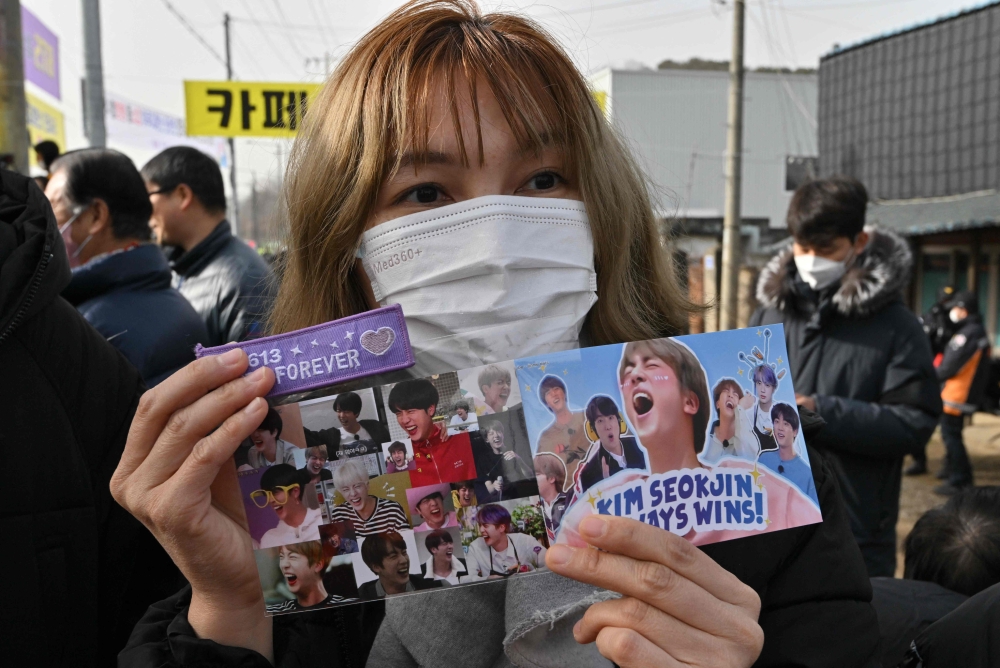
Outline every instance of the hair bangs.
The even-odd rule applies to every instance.
[[[428,23],[423,30],[411,28],[390,81],[384,82],[393,106],[388,134],[396,155],[395,162],[386,166],[394,173],[404,164],[425,165],[430,157],[429,140],[432,107],[443,99],[447,105],[463,165],[484,164],[483,132],[478,100],[484,89],[494,96],[520,151],[538,155],[547,147],[558,146],[568,149],[580,143],[575,136],[586,121],[570,116],[582,113],[579,96],[587,92],[580,85],[572,64],[546,40],[538,39],[544,34],[541,28],[526,20],[511,21],[509,16],[501,14],[467,17],[455,14],[455,4],[447,3],[448,13],[436,18],[431,10],[426,11]],[[476,126],[470,134],[462,127],[460,107],[463,103],[470,105]],[[574,151],[567,149],[567,167],[574,170],[578,161]],[[468,136],[474,137],[474,146],[468,146]]]

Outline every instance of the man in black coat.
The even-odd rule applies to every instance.
[[[171,272],[161,251],[150,239],[149,218],[152,210],[142,178],[130,159],[119,152],[107,149],[87,149],[64,154],[52,166],[52,174],[46,192],[63,235],[87,241],[79,246],[79,263],[62,295],[138,369],[147,387],[152,387],[179,368],[194,360],[194,345],[209,341],[204,323],[184,297],[171,286]]]
[[[761,305],[751,318],[751,327],[783,323],[791,372],[799,405],[820,414],[827,425],[810,444],[824,451],[838,475],[853,532],[863,554],[870,576],[892,576],[895,569],[896,537],[903,455],[920,452],[932,433],[942,408],[929,343],[916,317],[902,303],[902,293],[912,273],[912,255],[905,241],[891,232],[864,228],[867,194],[862,184],[853,179],[837,177],[805,184],[793,195],[787,221],[794,243],[771,260],[760,275],[756,296]]]
[[[59,294],[71,280],[67,254],[47,199],[32,181],[9,171],[0,171],[0,363],[6,382],[0,384],[0,447],[5,465],[4,509],[0,516],[0,533],[4,540],[0,568],[6,575],[4,589],[9,603],[0,610],[0,656],[21,665],[111,666],[146,607],[179,588],[177,570],[149,532],[112,499],[108,483],[124,449],[127,433],[143,387],[138,371]]]
[[[963,441],[964,417],[976,411],[983,396],[989,374],[990,350],[989,338],[979,314],[978,299],[971,291],[958,291],[946,305],[949,320],[956,329],[944,349],[941,361],[937,368],[938,379],[943,383],[942,396],[944,407],[940,422],[942,438],[946,446],[947,478],[946,482],[934,490],[937,494],[950,495],[965,487],[971,486],[973,481],[971,465]]]
[[[149,223],[159,244],[169,247],[167,256],[174,275],[173,284],[204,319],[209,337],[206,346],[214,346],[261,336],[272,301],[272,274],[264,260],[250,247],[232,234],[229,223],[225,220],[226,202],[221,171],[213,159],[195,148],[181,146],[168,148],[150,160],[141,170],[154,211]]]

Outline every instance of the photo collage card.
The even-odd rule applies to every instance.
[[[585,545],[576,530],[582,517],[595,513],[631,517],[703,544],[822,521],[787,365],[781,325],[757,330],[740,330],[564,351],[275,406],[235,456],[268,614],[284,614],[542,571],[547,548],[554,542]]]

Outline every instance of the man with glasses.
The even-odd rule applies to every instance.
[[[149,225],[158,243],[167,248],[167,256],[173,272],[173,284],[192,305],[205,321],[209,336],[204,345],[215,346],[259,336],[272,299],[270,291],[272,276],[269,267],[257,253],[233,234],[226,218],[226,201],[222,176],[218,164],[209,156],[194,148],[179,146],[166,149],[148,162],[142,170],[152,209]]]
[[[267,469],[261,477],[261,488],[251,493],[251,500],[260,508],[270,506],[279,519],[277,526],[264,533],[260,540],[260,548],[268,548],[314,540],[320,540],[319,527],[322,523],[322,517],[319,509],[308,508],[302,501],[304,490],[309,483],[309,473],[304,470],[297,470],[289,464],[278,464]]]

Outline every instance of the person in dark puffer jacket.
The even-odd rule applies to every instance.
[[[912,255],[905,241],[893,233],[865,226],[867,195],[863,185],[854,179],[836,177],[804,184],[793,196],[787,220],[794,241],[770,261],[760,275],[756,294],[761,306],[751,317],[750,327],[783,323],[791,373],[799,406],[819,413],[828,425],[810,444],[823,451],[838,476],[853,532],[867,563],[869,577],[894,575],[896,550],[895,528],[898,516],[903,456],[920,453],[935,428],[942,404],[928,340],[914,314],[903,304],[902,295],[912,273]]]
[[[0,559],[8,603],[0,611],[0,657],[22,666],[112,666],[145,608],[180,588],[179,575],[168,556],[139,522],[112,500],[108,484],[123,451],[129,426],[144,388],[138,371],[59,294],[71,280],[67,254],[48,201],[31,180],[4,169],[0,174],[0,364],[7,382],[0,384],[0,447],[6,472],[0,530],[5,542]]]
[[[149,217],[152,211],[142,178],[130,159],[117,151],[105,149],[86,149],[65,154],[53,164],[53,172],[47,191],[58,226],[67,226],[64,234],[80,236],[87,242],[79,247],[78,266],[62,295],[139,370],[146,385],[151,388],[179,368],[194,360],[195,344],[207,342],[208,335],[202,320],[183,296],[171,286],[171,273],[161,250],[150,242]]]
[[[146,163],[141,170],[153,208],[150,225],[158,243],[166,247],[168,261],[174,274],[173,284],[192,305],[205,322],[209,337],[206,346],[215,346],[261,336],[273,297],[273,276],[265,261],[248,245],[233,235],[229,222],[225,220],[226,202],[222,176],[218,165],[212,158],[192,147],[177,146],[166,149]]]

